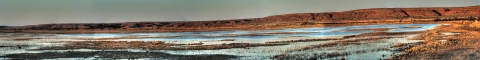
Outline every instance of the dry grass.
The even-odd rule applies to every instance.
[[[447,23],[451,25],[447,25],[439,26],[412,39],[423,40],[425,42],[418,44],[415,45],[409,49],[403,51],[407,53],[406,54],[393,58],[396,59],[408,59],[406,60],[415,59],[423,59],[421,60],[438,59],[457,60],[459,59],[464,60],[462,59],[473,60],[478,60],[480,56],[474,55],[476,54],[480,54],[480,45],[480,29],[477,28],[480,26],[480,23],[476,21],[468,21],[464,22],[449,22]],[[449,33],[447,32],[452,32],[461,33],[457,35],[446,35],[441,33]]]
[[[468,27],[476,28],[480,28],[480,22],[476,21],[475,21],[467,26],[470,26]]]

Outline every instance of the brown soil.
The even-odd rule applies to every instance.
[[[177,55],[160,52],[137,52],[117,51],[104,51],[84,52],[73,52],[67,51],[69,52],[53,52],[33,53],[28,53],[14,54],[10,54],[2,57],[9,58],[10,58],[22,60],[26,59],[28,60],[33,59],[35,60],[40,59],[44,59],[63,58],[89,58],[93,57],[98,58],[119,59],[130,59],[149,58],[157,58],[177,60],[225,60],[235,58],[238,56],[226,55]]]
[[[144,49],[157,50],[211,50],[220,49],[239,48],[244,48],[262,46],[272,46],[281,45],[285,45],[287,44],[273,43],[269,43],[265,44],[261,43],[237,43],[223,44],[203,45],[202,46],[203,43],[180,44],[166,43],[165,43],[161,41],[150,41],[146,42],[142,41],[129,41],[131,42],[123,41],[76,41],[65,44],[65,46],[61,46],[45,47],[37,50],[58,50],[77,49],[97,49],[101,50],[108,49],[135,49],[140,48]]]
[[[432,30],[430,30],[412,39],[420,40],[424,40],[425,41],[421,43],[411,44],[406,44],[396,46],[399,47],[407,48],[406,50],[402,50],[407,53],[406,54],[392,58],[393,59],[407,59],[405,60],[415,59],[428,60],[433,59],[460,60],[466,59],[469,60],[476,60],[480,59],[480,55],[479,57],[480,51],[480,28],[476,28],[479,27],[478,22],[468,21],[454,21],[452,22],[446,23],[451,25],[447,25],[439,26]],[[442,33],[447,33],[450,32],[456,32],[461,34],[453,35],[446,35]]]
[[[209,21],[201,21],[179,22],[137,22],[115,23],[74,23],[54,24],[50,24],[30,25],[18,27],[4,27],[0,28],[0,32],[7,33],[117,33],[140,32],[173,32],[196,31],[207,31],[230,30],[260,30],[271,29],[292,28],[313,27],[317,27],[337,25],[353,25],[387,23],[413,23],[430,22],[441,21],[464,20],[474,20],[480,18],[480,6],[469,6],[465,7],[435,7],[413,8],[381,8],[363,9],[338,12],[312,13],[307,13],[287,14],[270,16],[262,18],[242,19],[223,20]]]

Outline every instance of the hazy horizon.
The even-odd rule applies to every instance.
[[[254,18],[259,18],[267,16],[283,14],[300,13],[338,12],[358,9],[377,8],[386,8],[409,7],[456,7],[480,5],[480,0],[464,0],[460,1],[452,0],[419,0],[421,1],[413,0],[338,0],[200,0],[125,0],[0,0],[0,25],[14,26],[42,24],[61,23],[105,23],[128,22],[133,22],[156,21],[160,22],[171,21],[198,21],[221,20],[235,19]]]

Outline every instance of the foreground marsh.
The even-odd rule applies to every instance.
[[[133,56],[113,57],[109,57],[101,55],[78,57],[61,57],[43,58],[21,57],[19,56],[34,55],[41,55],[47,53],[65,54],[69,52],[82,53],[97,53],[103,51],[127,51],[124,53],[117,53],[120,54],[137,54],[136,52],[142,52],[138,54],[163,53],[178,56],[183,56],[194,58],[198,58],[197,55],[208,55],[236,56],[234,57],[225,57],[229,59],[314,59],[340,59],[344,58],[349,59],[380,59],[387,58],[400,52],[391,51],[395,49],[390,47],[399,43],[419,42],[409,40],[407,39],[417,34],[408,32],[419,32],[434,28],[437,24],[383,24],[379,25],[344,26],[333,27],[305,28],[293,28],[274,30],[264,30],[248,31],[244,30],[230,31],[193,32],[176,32],[154,33],[126,33],[94,34],[39,34],[17,33],[2,33],[0,39],[2,47],[0,47],[2,53],[0,54],[5,59],[52,59],[56,58],[67,59],[93,59],[98,58],[107,59],[111,58],[128,59]],[[149,57],[136,57],[132,59],[175,59],[173,58]],[[333,44],[330,46],[317,46],[324,44]],[[159,48],[159,46],[167,47],[172,49]],[[345,38],[348,36],[353,36],[358,34],[359,36]],[[125,43],[122,45],[114,45],[118,43]],[[389,34],[397,34],[395,35],[387,35]],[[276,42],[274,43],[266,43],[268,42]],[[370,58],[365,58],[366,55]]]

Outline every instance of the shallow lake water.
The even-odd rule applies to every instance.
[[[174,32],[152,33],[129,33],[107,34],[39,34],[17,33],[0,33],[2,37],[0,39],[0,46],[5,46],[0,48],[0,56],[4,56],[9,54],[30,53],[56,52],[77,51],[99,51],[101,50],[85,49],[63,50],[31,50],[47,46],[62,46],[62,42],[75,41],[98,41],[96,40],[87,40],[90,39],[113,38],[119,38],[121,39],[109,40],[107,41],[164,41],[168,43],[186,44],[191,43],[205,43],[202,45],[237,43],[261,43],[277,41],[282,41],[306,39],[332,38],[350,35],[355,35],[363,33],[374,32],[371,30],[365,30],[345,31],[347,30],[358,29],[381,28],[390,28],[392,29],[385,32],[411,32],[422,31],[434,28],[437,24],[382,24],[380,25],[373,25],[351,26],[329,27],[307,28],[291,28],[276,30],[264,30],[248,31],[244,30],[228,31],[195,32]],[[297,58],[312,58],[311,55],[330,53],[349,53],[348,55],[328,58],[327,59],[349,59],[355,60],[359,59],[366,60],[387,58],[391,55],[400,52],[390,51],[372,51],[379,49],[388,48],[394,44],[401,43],[419,42],[420,41],[408,40],[409,37],[415,36],[415,34],[411,34],[409,35],[402,35],[408,38],[395,38],[372,42],[368,42],[368,44],[352,45],[340,46],[324,48],[318,48],[300,51],[295,51],[296,49],[324,43],[336,42],[332,40],[307,42],[299,42],[289,43],[288,45],[272,46],[264,46],[244,48],[237,48],[213,50],[155,50],[133,49],[116,49],[110,51],[148,52],[161,52],[178,55],[192,55],[219,54],[239,56],[240,57],[234,59],[271,59],[273,56],[282,54],[287,55],[294,55],[299,57]],[[12,40],[12,38],[43,38],[41,39],[33,39],[24,41]],[[95,57],[88,57],[86,58],[55,58],[58,59],[95,59]],[[160,58],[140,58],[143,59],[162,59]],[[132,36],[137,38],[120,38],[121,37],[132,37]],[[2,59],[9,59],[11,58],[5,57]],[[407,28],[409,27],[419,27],[417,28]],[[221,41],[223,40],[232,40],[230,41]],[[359,51],[363,53],[355,53]],[[20,45],[23,47],[16,47]],[[83,39],[77,39],[79,38],[85,38]]]

